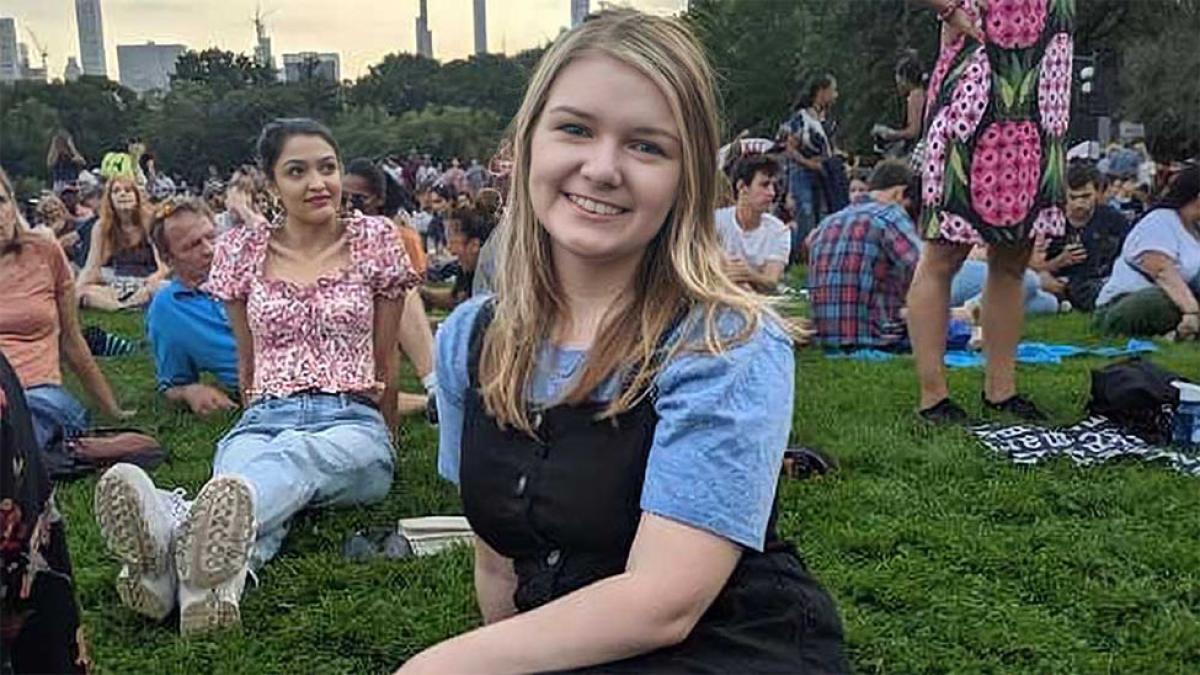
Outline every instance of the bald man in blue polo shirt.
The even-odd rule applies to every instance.
[[[186,404],[193,413],[203,416],[237,407],[232,397],[238,392],[238,377],[236,344],[223,304],[201,289],[210,271],[216,234],[211,211],[203,201],[193,198],[173,198],[158,208],[151,229],[151,238],[161,257],[173,269],[174,279],[156,294],[147,311],[146,322],[147,335],[154,355],[158,387],[167,399]],[[200,382],[201,374],[207,372],[214,377],[219,386]]]

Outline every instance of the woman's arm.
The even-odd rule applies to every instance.
[[[909,93],[907,101],[906,122],[905,128],[897,131],[895,138],[908,140],[920,137],[922,128],[922,120],[925,104],[925,94],[923,89],[917,87]]]
[[[120,408],[112,390],[103,373],[98,367],[82,334],[78,319],[76,294],[72,285],[67,285],[64,292],[57,294],[56,301],[60,325],[60,340],[64,358],[71,369],[79,378],[86,392],[106,416],[117,418],[128,416]]]
[[[380,402],[380,408],[390,435],[396,429],[398,418],[397,399],[398,387],[397,378],[399,349],[399,328],[405,296],[402,294],[399,298],[391,299],[384,296],[376,296],[374,303],[374,319],[373,344],[376,379],[385,385]]]
[[[90,236],[91,242],[87,258],[77,280],[77,285],[81,287],[101,283],[100,268],[108,261],[104,260],[102,227],[98,223],[92,228]]]
[[[740,547],[714,534],[644,512],[624,572],[596,582],[536,609],[484,627],[442,643],[411,659],[400,673],[524,673],[568,669],[624,659],[683,642],[727,582],[741,555]]]
[[[478,604],[485,624],[492,624],[512,616],[516,613],[513,597],[517,585],[517,581],[511,560],[498,553],[476,535],[475,544],[474,580]]]
[[[1136,262],[1139,267],[1152,278],[1157,286],[1162,289],[1183,314],[1195,314],[1200,311],[1200,304],[1179,271],[1177,264],[1171,257],[1164,253],[1153,251],[1148,251],[1140,255]]]
[[[234,334],[237,347],[239,387],[239,392],[242,405],[247,408],[250,404],[255,372],[254,363],[253,341],[249,328],[245,300],[230,300],[225,303],[231,327]]]

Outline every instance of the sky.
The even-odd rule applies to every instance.
[[[277,67],[281,65],[280,54],[304,51],[339,52],[343,79],[353,79],[367,73],[368,66],[380,62],[387,53],[415,51],[415,21],[420,0],[101,0],[109,78],[118,79],[117,44],[181,44],[194,49],[216,46],[231,51],[252,54],[255,40],[253,19],[257,5],[262,7]],[[569,22],[569,0],[487,0],[488,47],[491,52],[513,53],[548,42]],[[18,41],[27,42],[34,67],[41,63],[27,29],[31,29],[47,51],[50,78],[61,78],[69,55],[79,60],[79,45],[73,0],[2,0],[0,15],[16,18]],[[448,61],[467,56],[473,51],[473,0],[428,0],[435,59]],[[615,4],[627,4],[649,12],[664,14],[680,11],[687,0],[620,0]],[[599,0],[591,0],[593,10],[598,8]]]

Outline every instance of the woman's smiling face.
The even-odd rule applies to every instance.
[[[560,71],[551,87],[531,140],[529,186],[533,209],[556,249],[582,259],[600,261],[640,255],[663,226],[678,195],[682,169],[680,133],[665,95],[651,80],[630,66],[605,55],[593,54],[578,58]]]

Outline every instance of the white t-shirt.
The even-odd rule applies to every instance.
[[[776,217],[768,213],[762,215],[759,226],[752,230],[745,230],[736,222],[736,207],[731,206],[716,211],[715,216],[717,232],[726,254],[732,259],[742,260],[755,268],[761,268],[766,262],[780,262],[786,264],[789,258],[791,247],[791,233],[785,224]]]
[[[1166,255],[1174,260],[1185,282],[1192,283],[1200,273],[1200,241],[1187,230],[1175,209],[1160,208],[1153,211],[1136,224],[1126,237],[1121,253],[1114,265],[1113,273],[1102,289],[1096,300],[1096,306],[1104,306],[1119,296],[1153,287],[1153,282],[1134,265],[1139,257],[1145,252],[1158,252]]]

